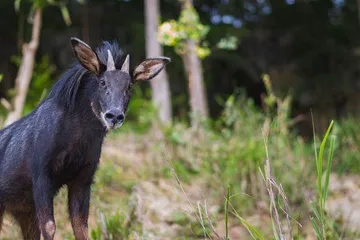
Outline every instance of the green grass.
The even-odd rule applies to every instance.
[[[215,206],[221,206],[214,216],[207,217],[207,208],[203,202],[196,204],[192,203],[193,217],[178,212],[174,213],[172,223],[183,227],[179,231],[179,239],[197,239],[214,234],[214,227],[221,225],[226,230],[220,237],[227,240],[232,240],[230,229],[235,223],[241,225],[252,239],[280,239],[285,233],[284,229],[291,228],[292,239],[304,239],[306,234],[303,226],[310,225],[319,240],[328,239],[338,239],[340,224],[326,214],[325,208],[329,193],[330,176],[335,172],[359,174],[360,141],[357,134],[360,129],[355,121],[349,119],[335,123],[331,122],[318,147],[318,140],[314,131],[314,143],[305,140],[285,129],[289,126],[287,118],[263,113],[253,102],[245,97],[233,95],[225,102],[223,114],[216,120],[207,122],[200,134],[187,126],[185,122],[175,122],[171,128],[163,129],[161,138],[154,138],[155,133],[149,115],[142,118],[134,114],[121,130],[110,134],[108,139],[115,149],[121,143],[133,144],[137,145],[134,159],[124,159],[128,156],[109,155],[104,152],[93,190],[90,231],[94,240],[103,237],[107,239],[134,239],[134,232],[140,236],[145,236],[140,222],[132,218],[133,209],[129,207],[132,203],[130,197],[134,186],[142,181],[161,182],[171,182],[174,172],[178,175],[176,180],[187,186],[194,187],[200,182],[205,183],[199,191]],[[65,212],[66,195],[62,192],[58,198],[60,219],[58,229],[62,236],[71,239],[71,228],[61,229],[61,226],[67,226]],[[270,217],[259,224],[249,218],[254,215],[264,215]],[[316,190],[316,194],[313,202],[310,206],[305,193]],[[145,105],[140,100],[133,103],[133,108],[141,112]],[[169,168],[164,155],[172,160]],[[259,203],[265,203],[265,209],[259,209]],[[132,139],[133,143],[129,143],[127,139]]]
[[[306,236],[302,226],[315,221],[314,232],[316,227],[320,230],[321,234],[333,237],[337,237],[338,231],[333,219],[326,215],[324,211],[330,182],[331,167],[335,155],[344,154],[345,151],[337,152],[339,145],[335,140],[335,136],[330,134],[330,130],[342,133],[340,127],[331,122],[329,129],[322,140],[319,150],[315,147],[315,160],[313,143],[308,142],[283,128],[289,125],[286,118],[269,118],[254,106],[253,102],[245,98],[232,96],[225,102],[223,114],[220,118],[204,126],[201,139],[191,130],[181,123],[175,123],[172,128],[167,130],[164,138],[149,145],[155,159],[164,159],[164,151],[171,160],[174,170],[182,181],[187,184],[193,183],[195,179],[206,179],[209,188],[215,190],[208,193],[208,197],[221,203],[225,197],[221,194],[224,184],[229,186],[226,199],[219,213],[225,215],[224,226],[226,230],[223,239],[229,239],[229,220],[236,217],[254,239],[280,239],[279,226],[285,224],[282,228],[292,227],[293,239],[302,239]],[[262,186],[269,177],[263,172],[264,180],[258,170],[264,163],[264,159],[271,159],[271,176],[275,178],[278,185],[273,189],[274,195],[268,211],[273,220],[260,227],[252,225],[245,220],[247,216],[257,212],[256,203],[262,201],[269,202],[268,190]],[[308,203],[305,193],[311,191],[315,185],[319,196],[315,202],[316,210]],[[171,172],[165,165],[161,166],[162,171],[157,177],[171,179]],[[313,212],[312,221],[308,213],[309,207]],[[264,146],[264,130],[266,134],[266,141]],[[154,145],[163,147],[154,149]],[[286,198],[281,197],[286,192]],[[274,212],[278,211],[278,218]],[[284,209],[289,214],[284,214]],[[235,194],[231,197],[230,192]],[[326,153],[329,157],[325,158]]]
[[[330,176],[334,153],[335,137],[334,135],[330,136],[330,133],[332,129],[334,123],[332,120],[324,136],[320,146],[319,152],[317,154],[316,140],[314,136],[315,160],[316,160],[317,178],[317,197],[316,202],[311,203],[311,208],[314,214],[314,217],[311,217],[311,222],[316,234],[317,240],[323,240],[327,239],[327,234],[332,233],[330,234],[334,236],[339,237],[330,223],[325,213],[325,206],[328,195],[329,183]],[[327,163],[325,169],[324,168],[325,159],[324,155],[325,147],[328,142],[330,143],[328,151]],[[323,173],[325,173],[325,181],[323,181]],[[315,137],[315,131],[314,134]]]
[[[229,228],[228,224],[229,214],[229,203],[233,210],[231,212],[241,223],[246,229],[249,233],[252,238],[252,239],[257,240],[265,240],[265,239],[259,231],[258,229],[257,229],[253,226],[251,224],[238,214],[236,210],[231,206],[230,202],[231,198],[235,197],[237,195],[230,195],[230,186],[228,186],[227,191],[227,193],[225,203],[225,236],[224,240],[230,240],[229,235]]]
[[[360,126],[358,123],[358,118],[354,116],[350,116],[339,121],[337,125],[335,125],[337,132],[338,137],[335,146],[337,150],[335,154],[334,165],[334,171],[342,175],[351,174],[360,174],[360,153],[360,136],[359,134],[360,130]]]
[[[311,203],[311,208],[314,216],[310,216],[312,225],[315,233],[318,240],[333,239],[340,239],[339,235],[336,231],[332,220],[325,214],[325,206],[328,195],[329,183],[331,173],[331,169],[334,155],[335,135],[330,134],[334,124],[332,120],[321,142],[319,150],[317,150],[315,130],[314,131],[314,144],[316,168],[317,197],[315,202]],[[270,237],[276,240],[285,239],[294,239],[291,227],[289,215],[289,208],[286,202],[286,197],[281,186],[276,183],[274,178],[271,173],[267,136],[264,136],[265,150],[267,159],[264,171],[260,170],[268,192],[270,201],[270,208],[271,224],[273,231],[273,235]],[[253,240],[259,240],[266,239],[260,232],[242,217],[241,217],[234,208],[233,213],[240,221],[247,230]],[[283,228],[275,199],[278,195],[282,197],[284,209],[286,209],[286,214],[289,232],[288,233],[289,236],[285,237],[283,233]],[[230,199],[236,195],[230,196],[230,186],[228,186],[225,204],[225,240],[229,240],[228,228],[229,210]],[[328,145],[328,152],[327,161],[325,165],[325,152]],[[275,196],[277,191],[277,196]]]

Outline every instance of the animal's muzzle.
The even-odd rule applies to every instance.
[[[105,114],[105,119],[109,125],[113,127],[113,128],[117,125],[122,124],[125,118],[124,112],[118,109],[113,109],[108,111]]]

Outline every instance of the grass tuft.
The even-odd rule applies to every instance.
[[[330,133],[333,127],[334,121],[331,122],[322,140],[318,154],[317,155],[316,139],[314,139],[315,156],[317,172],[317,197],[316,202],[312,202],[311,205],[312,212],[314,213],[314,217],[311,217],[311,222],[317,238],[319,240],[323,240],[327,239],[327,232],[331,231],[333,235],[337,235],[333,228],[330,224],[327,218],[325,211],[325,206],[328,195],[329,182],[334,153],[335,137],[333,134],[329,139]],[[326,147],[328,141],[330,141],[328,152],[328,158],[327,163],[325,169],[323,169],[325,147]],[[323,182],[323,173],[325,173],[325,182]],[[315,137],[315,128],[313,128],[314,134]]]

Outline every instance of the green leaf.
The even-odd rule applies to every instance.
[[[16,12],[19,12],[20,8],[21,0],[15,0],[14,3],[14,7]]]
[[[180,16],[178,20],[171,20],[164,22],[159,26],[158,30],[158,34],[157,38],[160,43],[167,46],[173,46],[177,54],[181,55],[185,52],[182,45],[185,41],[190,39],[194,41],[198,48],[197,53],[200,58],[204,58],[208,56],[211,52],[209,48],[205,46],[200,47],[202,42],[210,30],[209,26],[201,24],[198,14],[195,9],[190,4],[186,8],[181,11]]]
[[[71,21],[69,12],[66,6],[65,5],[61,5],[63,6],[60,6],[60,11],[61,9],[62,16],[64,20],[64,21],[68,26],[71,25]]]
[[[47,0],[34,0],[33,3],[33,9],[41,9],[45,7],[46,7],[47,3],[48,4]]]
[[[218,42],[217,46],[219,49],[230,50],[236,50],[238,45],[238,38],[235,36],[231,36],[223,38]]]
[[[261,235],[259,231],[243,218],[236,212],[233,212],[233,213],[241,222],[245,227],[254,240],[265,240],[265,238]]]
[[[318,240],[322,240],[322,234],[318,227],[314,218],[311,218],[312,226],[313,224],[313,229],[314,229]]]
[[[316,206],[316,203],[314,202],[312,202],[311,206],[314,213],[317,219],[321,222],[322,220]]]

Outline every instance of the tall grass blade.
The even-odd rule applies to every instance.
[[[330,151],[327,164],[325,180],[324,190],[323,197],[323,206],[325,209],[325,203],[327,199],[329,183],[330,176],[332,163],[334,154],[335,136],[332,136],[330,142]]]
[[[321,222],[321,218],[319,213],[317,209],[316,203],[314,201],[311,205],[311,206],[316,218],[317,218],[319,222]]]
[[[318,165],[317,163],[318,169],[318,177],[317,175],[318,181],[318,188],[319,198],[322,199],[322,180],[323,162],[324,151],[327,141],[328,137],[333,125],[334,121],[332,120],[324,136],[320,146],[318,160]]]
[[[320,209],[321,223],[323,224],[325,220],[324,221],[325,216],[324,205],[324,199],[322,185],[323,164],[323,162],[324,151],[327,141],[329,135],[332,128],[334,122],[332,120],[324,136],[320,146],[318,160],[318,177],[317,175],[318,182],[318,193],[319,195],[318,202]],[[323,226],[323,231],[324,229],[324,224]]]
[[[226,198],[225,205],[225,232],[226,230],[225,235],[225,240],[229,240],[228,235],[228,209],[230,197],[230,186],[228,185]]]
[[[314,229],[318,240],[322,240],[322,234],[318,227],[314,218],[311,218],[312,225]]]
[[[319,152],[315,157],[317,170],[317,183],[318,195],[316,203],[314,201],[311,205],[312,210],[314,213],[318,221],[311,217],[312,224],[317,236],[317,238],[322,240],[325,236],[326,229],[325,210],[325,204],[327,197],[329,184],[329,180],[331,171],[331,166],[333,158],[334,150],[334,141],[335,141],[334,137],[331,138],[330,143],[329,154],[326,168],[325,169],[325,181],[323,186],[323,179],[322,181],[323,173],[323,169],[324,153],[327,142],[334,123],[334,121],[332,120],[324,136],[320,145]],[[315,134],[314,121],[313,123],[314,138],[315,154],[316,152]]]
[[[265,238],[261,235],[259,231],[243,218],[236,212],[233,212],[233,213],[240,221],[245,227],[251,236],[253,240],[265,240]]]
[[[272,228],[275,240],[280,240],[280,239],[277,232],[274,221],[273,217],[271,215],[271,218]]]
[[[317,161],[318,156],[317,151],[316,136],[315,127],[313,115],[311,110],[311,116],[312,122],[313,132],[314,148],[315,157],[317,169],[318,167],[318,159]]]

